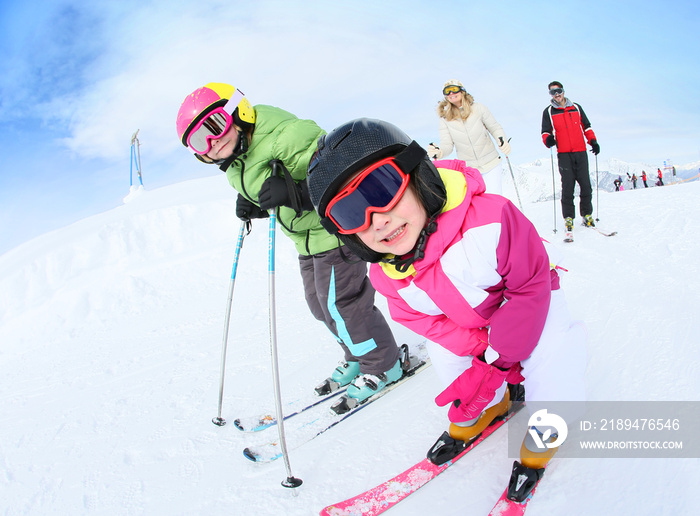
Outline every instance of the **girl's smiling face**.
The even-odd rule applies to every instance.
[[[399,256],[409,253],[415,246],[421,232],[427,223],[427,213],[411,185],[409,185],[400,200],[390,211],[383,213],[373,213],[370,226],[366,230],[356,233],[360,240],[372,250],[384,254],[392,254]]]
[[[232,125],[227,132],[223,134],[220,138],[210,140],[211,146],[210,151],[205,155],[213,161],[223,160],[231,157],[238,142],[239,135],[238,128],[234,125]]]

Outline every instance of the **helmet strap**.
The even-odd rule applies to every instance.
[[[385,260],[388,263],[395,265],[396,270],[401,273],[405,273],[414,261],[422,259],[425,254],[425,250],[429,236],[433,234],[437,229],[437,218],[438,214],[435,214],[430,217],[426,226],[421,230],[415,247],[412,252],[401,257],[396,257]]]
[[[238,136],[238,141],[236,146],[233,151],[232,155],[228,158],[216,161],[215,164],[219,165],[219,168],[224,172],[226,172],[233,162],[241,155],[246,153],[249,147],[247,135],[241,130],[239,129],[237,130]]]
[[[397,155],[395,156],[394,161],[401,170],[407,174],[410,174],[423,160],[427,156],[427,152],[415,141],[412,141],[408,146]]]

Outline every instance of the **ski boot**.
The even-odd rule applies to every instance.
[[[568,234],[569,233],[573,232],[573,218],[569,217],[565,218],[565,230]]]
[[[377,393],[383,389],[389,384],[398,381],[403,375],[403,370],[401,360],[397,360],[394,366],[388,371],[379,375],[367,374],[361,374],[354,379],[347,390],[348,397],[352,398],[361,403],[371,396]]]
[[[325,380],[315,388],[316,395],[323,396],[328,395],[342,387],[351,383],[360,373],[360,367],[358,361],[349,362],[342,360],[329,378]]]
[[[507,386],[503,399],[498,403],[486,409],[474,420],[462,423],[451,423],[449,429],[449,434],[452,438],[463,441],[468,443],[480,435],[482,431],[498,418],[507,414],[511,406],[509,390]]]
[[[574,241],[573,230],[573,220],[571,217],[567,217],[566,219],[565,217],[565,233],[564,242],[569,242],[569,243]]]
[[[523,502],[530,494],[544,474],[546,466],[556,452],[558,448],[539,448],[529,431],[528,430],[521,446],[520,453],[520,462],[516,461],[514,462],[507,493],[507,498],[517,502]],[[557,438],[557,434],[553,433],[546,439],[542,439],[543,435],[536,427],[531,428],[539,435],[541,442],[548,443],[554,442]]]
[[[483,411],[476,420],[459,424],[451,423],[448,432],[444,432],[427,453],[427,457],[433,464],[440,465],[449,461],[459,454],[490,425],[507,415],[515,399],[511,393],[511,389],[520,393],[520,385],[515,386],[508,384],[503,400],[497,404]]]
[[[585,215],[583,218],[583,225],[589,227],[595,227],[594,219],[593,219],[592,215],[588,214],[590,215]]]
[[[414,374],[421,367],[425,365],[425,361],[418,357],[409,353],[408,345],[402,344],[399,349],[400,357],[395,364],[389,371],[376,375],[364,373],[356,377],[348,387],[346,393],[330,407],[331,411],[339,415],[346,413],[369,400],[388,386]]]

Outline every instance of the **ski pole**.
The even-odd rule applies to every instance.
[[[516,182],[511,164],[508,156],[506,154],[506,160],[508,164],[516,193],[516,194],[521,212],[525,213],[524,212],[523,206],[520,198]]]
[[[598,166],[597,153],[595,156],[596,179],[596,221],[599,221],[599,185],[598,170]]]
[[[556,203],[555,198],[556,194],[555,185],[555,175],[554,170],[553,151],[551,147],[550,148],[550,152],[552,172],[553,182],[553,212],[554,224],[554,228],[553,232],[555,233],[557,232],[556,225]]]
[[[133,166],[135,162],[139,181],[142,187],[143,185],[141,170],[140,149],[140,143],[137,136],[139,132],[139,129],[132,135],[131,144],[131,151],[130,174],[130,187],[134,186],[133,185]]]
[[[234,287],[237,269],[240,253],[246,233],[250,233],[250,222],[242,221],[240,227],[234,257],[229,289],[224,327],[220,376],[220,381],[218,407],[218,416],[212,419],[213,423],[219,426],[223,426],[227,423],[222,417],[222,405],[224,385],[225,367],[228,337],[232,303]]]
[[[133,185],[133,168],[134,154],[134,150],[133,143],[132,143],[130,151],[130,189]]]
[[[283,457],[287,473],[287,478],[281,483],[283,487],[290,488],[297,488],[302,484],[302,480],[294,477],[291,470],[284,430],[284,417],[282,408],[278,358],[276,326],[275,287],[275,237],[276,217],[275,208],[269,210],[269,314],[270,336],[272,368],[278,433]],[[277,169],[279,165],[276,163],[272,165],[273,173],[277,173]],[[297,491],[293,491],[296,497]]]

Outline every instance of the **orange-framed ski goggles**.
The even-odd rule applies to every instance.
[[[339,230],[340,234],[354,234],[368,229],[371,224],[372,213],[384,213],[390,211],[398,202],[408,186],[410,176],[401,170],[395,162],[393,156],[382,160],[364,169],[332,198],[325,210],[325,214]]]

